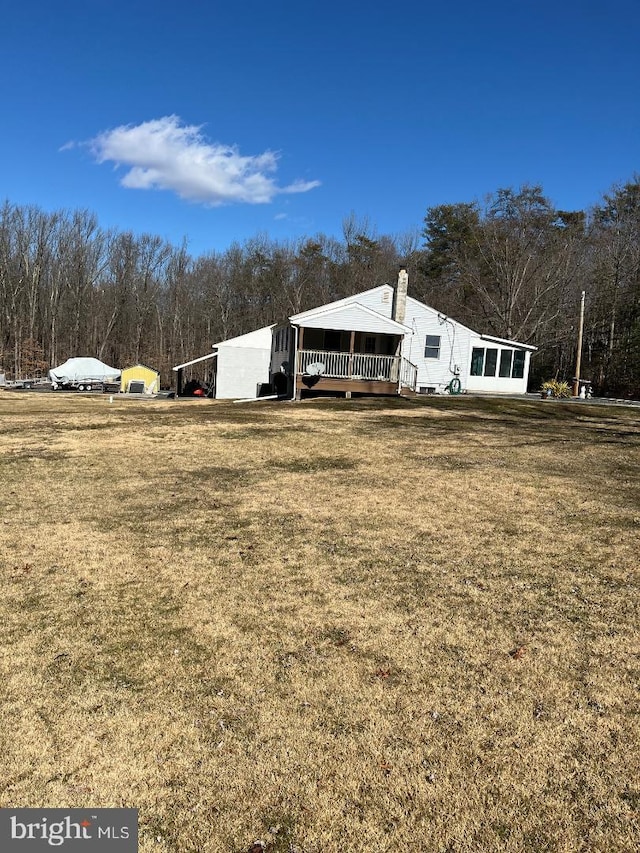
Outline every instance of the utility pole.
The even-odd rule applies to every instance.
[[[585,298],[585,291],[582,291],[579,324],[576,365],[573,386],[573,397],[579,397],[579,388],[581,365],[581,357],[583,337],[584,314]]]

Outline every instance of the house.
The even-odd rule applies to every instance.
[[[226,340],[213,345],[213,352],[172,368],[177,375],[177,396],[182,396],[184,388],[184,373],[187,368],[192,372],[206,372],[203,385],[209,389],[209,395],[219,399],[258,398],[261,387],[269,382],[273,326],[267,326],[252,332]]]
[[[407,295],[407,271],[401,269],[396,289],[387,284],[290,317],[287,322],[273,329],[271,360],[271,382],[277,392],[298,398],[312,392],[379,394],[465,392],[526,393],[530,358],[536,347],[518,342],[478,333]]]
[[[531,354],[537,350],[534,346],[476,332],[407,295],[407,270],[401,269],[396,287],[386,284],[289,317],[287,321],[216,344],[212,353],[173,368],[178,373],[177,396],[182,394],[184,370],[206,362],[212,362],[210,393],[218,399],[257,398],[267,385],[280,396],[296,398],[314,393],[346,394],[457,393],[461,392],[526,393]]]

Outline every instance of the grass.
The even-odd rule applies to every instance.
[[[637,595],[640,522],[640,428],[636,410],[556,402],[473,399],[314,401],[239,406],[209,401],[108,402],[108,397],[0,395],[0,624],[3,703],[0,722],[0,806],[126,806],[139,808],[141,851],[245,853],[260,839],[269,853],[358,853],[363,850],[462,853],[466,851],[635,851],[640,845],[640,638]]]

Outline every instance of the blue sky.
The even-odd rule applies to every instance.
[[[456,3],[405,0],[377,5],[358,2],[242,2],[139,0],[25,0],[5,6],[0,34],[1,73],[0,196],[14,203],[38,205],[46,210],[86,208],[96,213],[102,226],[158,234],[177,244],[185,237],[193,254],[222,249],[261,233],[282,241],[322,233],[340,237],[343,219],[353,213],[382,235],[420,231],[427,207],[447,202],[470,201],[502,187],[539,182],[557,207],[570,210],[591,205],[616,182],[626,181],[640,170],[640,3],[636,0],[460,0]]]

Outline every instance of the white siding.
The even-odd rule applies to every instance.
[[[403,343],[402,356],[418,367],[416,388],[431,388],[438,392],[442,392],[456,374],[455,367],[459,367],[459,377],[464,389],[466,376],[468,372],[467,362],[470,358],[470,341],[471,331],[464,326],[440,314],[434,309],[408,296],[404,324],[412,329],[412,334],[406,334]],[[393,299],[393,288],[389,285],[383,285],[357,296],[358,302],[390,318],[392,317]],[[427,335],[440,337],[440,353],[437,359],[425,357],[425,345]]]
[[[458,375],[464,390],[471,332],[464,326],[441,315],[435,310],[412,298],[408,298],[405,324],[412,328],[413,333],[405,337],[403,348],[403,356],[418,367],[416,387],[433,389],[437,392],[442,392],[454,376]],[[440,337],[440,350],[438,359],[425,357],[426,336]]]
[[[361,307],[362,303],[352,302],[339,308],[328,311],[321,311],[300,321],[300,325],[305,328],[319,328],[333,330],[351,330],[371,333],[390,334],[398,334],[403,330],[389,323],[390,315],[385,316],[378,312],[374,313]],[[365,308],[371,307],[365,304]]]
[[[254,348],[258,349],[265,348],[270,349],[271,345],[272,331],[275,326],[267,326],[213,345],[215,349],[230,347],[249,348]]]
[[[217,344],[217,352],[216,399],[240,399],[257,397],[260,384],[268,382],[271,351],[272,331],[273,327],[268,326]]]
[[[334,302],[294,315],[289,318],[291,322],[298,325],[305,326],[305,321],[308,316],[312,316],[320,310],[325,310],[340,307],[356,301],[360,304],[370,308],[390,318],[393,289],[390,285],[381,285],[377,287],[360,294],[343,298]],[[388,306],[388,310],[384,306]]]
[[[402,355],[418,367],[417,388],[432,388],[441,392],[456,374],[456,367],[463,391],[513,394],[526,393],[527,387],[531,352],[509,341],[499,342],[486,339],[459,323],[443,316],[433,309],[409,297],[405,322],[414,330],[413,334],[405,337]],[[496,376],[470,376],[473,347],[498,350]],[[524,376],[519,379],[499,376],[500,357],[503,350],[524,352]],[[441,345],[439,359],[425,358],[426,335],[440,336]]]
[[[269,382],[270,349],[264,348],[254,348],[233,346],[229,347],[222,346],[218,349],[216,392],[216,399],[240,399],[257,397],[260,384]]]
[[[355,297],[359,303],[391,319],[392,317],[393,289],[390,285],[381,285]],[[405,317],[405,325],[410,325],[407,321]]]

